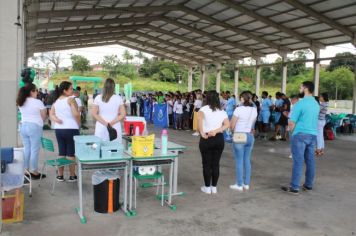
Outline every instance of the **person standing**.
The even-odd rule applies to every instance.
[[[201,93],[198,93],[194,102],[193,119],[193,130],[197,131],[191,135],[195,136],[199,136],[198,127],[198,113],[200,109],[201,108],[203,103],[202,101],[202,97]]]
[[[202,158],[203,172],[204,182],[204,186],[201,187],[201,191],[207,194],[217,194],[217,185],[219,177],[219,167],[220,160],[224,147],[224,138],[223,133],[229,126],[229,122],[227,114],[221,107],[219,98],[219,94],[215,91],[208,91],[206,98],[206,105],[201,108],[198,113],[198,129],[200,133],[201,139],[200,137],[199,147],[201,154]]]
[[[271,113],[271,109],[273,108],[273,104],[271,100],[268,95],[268,93],[267,91],[263,91],[262,94],[262,101],[260,114],[258,118],[259,122],[260,122],[261,128],[262,133],[264,133],[264,138],[266,138],[269,127],[269,121]]]
[[[51,109],[50,113],[50,117],[54,125],[56,137],[58,143],[59,155],[60,157],[69,159],[75,161],[75,146],[73,136],[79,135],[80,119],[80,113],[78,109],[78,105],[73,97],[73,87],[71,83],[67,81],[63,81],[59,87],[59,96],[56,100]],[[73,182],[77,181],[77,177],[75,173],[75,164],[69,165],[70,176],[68,180],[69,182]],[[64,167],[59,167],[58,170],[57,181],[61,182],[65,181],[64,176]]]
[[[233,143],[233,147],[235,162],[236,175],[236,179],[235,184],[230,186],[230,188],[238,191],[249,190],[250,186],[251,172],[251,155],[254,143],[254,126],[256,121],[257,115],[257,109],[254,105],[252,98],[252,93],[245,91],[240,94],[240,99],[241,103],[235,110],[231,122],[231,130],[234,130],[235,133],[240,133],[246,135],[246,140],[242,142],[237,143]]]
[[[282,110],[283,104],[282,93],[278,92],[275,95],[276,98],[274,108],[274,118],[273,123],[274,121],[275,131],[274,136],[269,139],[271,141],[276,141],[276,140],[281,138],[280,129],[281,128],[280,124],[280,120],[282,116]]]
[[[173,102],[171,98],[171,95],[167,94],[169,95],[166,95],[166,100],[168,112],[169,122],[169,127],[172,127],[173,125]]]
[[[301,84],[300,91],[305,97],[294,105],[289,125],[292,135],[291,145],[293,162],[292,175],[291,182],[289,187],[285,186],[281,187],[282,191],[298,195],[300,186],[300,181],[303,169],[303,163],[306,163],[305,180],[302,188],[306,191],[309,191],[313,189],[315,173],[315,158],[314,160],[315,144],[317,139],[318,129],[318,118],[320,109],[319,105],[312,94],[314,91],[314,85],[311,81],[306,81]]]
[[[137,98],[135,94],[133,94],[130,99],[130,104],[131,116],[137,116]]]
[[[19,109],[21,113],[21,120],[20,133],[23,145],[24,145],[24,163],[25,169],[29,170],[32,179],[40,179],[41,175],[38,171],[38,163],[39,155],[41,144],[41,139],[43,131],[43,122],[46,118],[47,114],[46,108],[43,103],[43,102],[37,99],[38,91],[33,83],[28,83],[23,87],[19,90],[16,102]],[[46,175],[42,174],[42,178],[46,178]]]
[[[226,96],[227,100],[226,111],[228,115],[230,121],[232,119],[234,110],[236,106],[236,102],[235,98],[231,97],[230,91],[226,91]]]
[[[104,82],[103,92],[95,98],[92,109],[92,117],[96,120],[95,131],[95,136],[99,137],[104,141],[110,141],[109,136],[108,125],[117,130],[117,137],[116,141],[122,142],[122,138],[121,121],[125,118],[126,114],[125,106],[122,99],[119,95],[115,95],[115,83],[113,79],[109,78]]]
[[[88,112],[88,106],[89,96],[87,92],[87,90],[85,90],[83,96],[83,100],[84,104],[83,104],[86,112],[87,110]]]
[[[183,116],[184,110],[182,102],[180,96],[175,103],[174,106],[173,111],[175,112],[176,116],[176,129],[178,130],[182,130],[183,126]]]
[[[324,139],[324,127],[326,123],[326,116],[328,109],[328,101],[329,103],[328,95],[327,93],[323,93],[319,96],[320,108],[320,112],[318,118],[318,129],[317,144],[316,155],[318,156],[322,156],[324,153],[325,144]]]

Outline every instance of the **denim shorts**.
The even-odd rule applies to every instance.
[[[59,156],[74,157],[75,155],[75,145],[73,137],[80,134],[78,129],[56,129],[55,132],[58,144],[59,154]]]

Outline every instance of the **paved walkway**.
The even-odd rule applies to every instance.
[[[250,191],[241,193],[230,190],[229,185],[234,183],[235,172],[231,146],[226,145],[221,162],[221,172],[217,195],[207,195],[200,192],[200,187],[203,183],[200,153],[198,149],[199,138],[191,136],[191,132],[183,131],[170,131],[170,140],[187,146],[188,150],[184,152],[180,161],[179,184],[179,189],[186,192],[185,197],[175,197],[174,201],[178,207],[176,213],[165,207],[160,207],[159,202],[154,199],[154,189],[138,190],[138,215],[134,218],[126,218],[120,211],[110,215],[95,213],[93,209],[93,189],[91,183],[91,173],[87,171],[84,180],[85,211],[89,222],[83,226],[74,210],[77,205],[78,195],[76,184],[66,182],[57,184],[54,197],[50,195],[50,181],[55,173],[51,170],[40,188],[35,182],[32,199],[26,196],[25,201],[25,220],[21,223],[9,225],[5,225],[3,235],[11,235],[15,236],[28,235],[45,236],[68,235],[102,236],[143,235],[210,235],[273,236],[306,235],[314,236],[337,235],[355,235],[356,231],[356,171],[355,139],[346,140],[341,139],[325,143],[327,148],[325,157],[317,159],[317,172],[315,190],[309,193],[303,193],[298,196],[293,196],[283,193],[279,190],[280,185],[288,183],[290,178],[292,161],[288,158],[289,152],[289,143],[283,142],[256,141],[252,161],[252,182]],[[53,131],[46,131],[45,136],[55,140]],[[160,133],[150,125],[150,132]]]

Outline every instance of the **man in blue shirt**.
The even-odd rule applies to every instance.
[[[305,181],[302,187],[304,191],[310,191],[313,187],[315,172],[315,161],[314,157],[317,134],[318,118],[320,108],[312,94],[314,91],[314,85],[311,81],[306,81],[301,84],[300,92],[304,94],[304,98],[294,105],[289,124],[290,129],[292,132],[291,147],[293,162],[293,166],[291,182],[289,187],[280,187],[283,191],[295,194],[299,194],[300,181],[303,170],[303,163],[305,162],[306,166]]]
[[[262,94],[262,100],[260,113],[258,119],[259,123],[262,125],[261,129],[265,136],[264,138],[266,138],[267,132],[268,132],[270,115],[271,115],[271,109],[273,108],[273,104],[271,100],[268,96],[268,92],[267,91],[263,91]]]

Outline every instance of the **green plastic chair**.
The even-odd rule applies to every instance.
[[[157,183],[157,187],[156,194],[157,196],[159,192],[159,188],[161,187],[161,206],[165,205],[164,204],[164,175],[160,172],[156,171],[153,175],[140,175],[137,170],[133,173],[134,183],[134,207],[136,210],[137,194],[137,189],[138,181],[141,180],[145,180],[150,179],[150,180],[154,179],[157,180],[161,180],[161,181]]]
[[[72,164],[75,164],[75,162],[67,159],[63,157],[57,157],[53,158],[55,149],[52,140],[42,137],[41,139],[42,149],[44,150],[46,159],[43,165],[41,174],[42,172],[43,174],[47,165],[52,167],[56,169],[56,174],[54,175],[51,193],[53,196],[55,187],[56,180],[56,176],[58,172],[58,168],[61,167],[68,166]],[[39,186],[40,186],[42,178],[42,174],[41,176]]]

